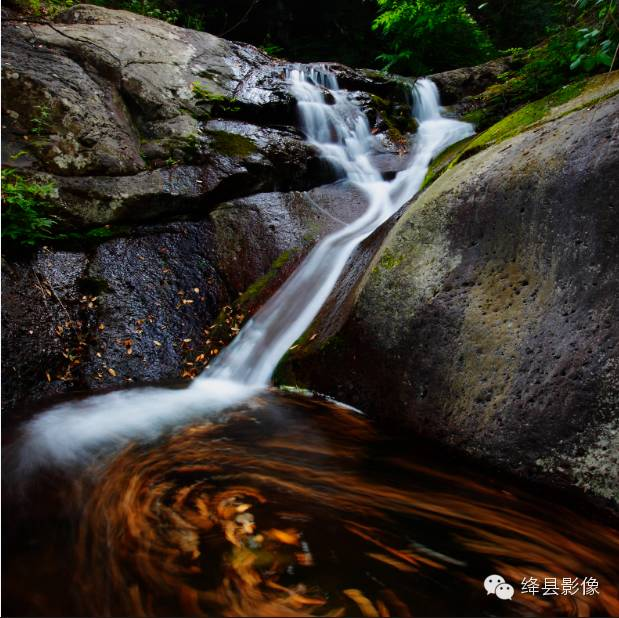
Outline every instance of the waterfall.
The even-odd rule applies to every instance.
[[[420,188],[431,160],[447,146],[474,133],[470,124],[442,117],[436,85],[426,79],[418,80],[413,92],[414,114],[419,122],[410,165],[390,181],[385,181],[370,160],[377,144],[364,115],[351,101],[346,91],[339,89],[335,76],[324,70],[294,68],[287,75],[297,101],[302,127],[308,139],[345,179],[357,186],[367,197],[367,209],[360,217],[322,239],[285,283],[246,324],[234,340],[188,388],[175,390],[153,387],[114,392],[56,406],[29,422],[24,429],[18,464],[24,472],[45,464],[72,465],[86,460],[101,449],[119,448],[132,440],[154,438],[164,431],[244,401],[267,385],[279,360],[309,326],[329,296],[355,248],[412,197]]]
[[[448,145],[471,134],[473,129],[469,124],[440,117],[438,89],[429,79],[419,80],[414,91],[414,114],[420,122],[414,156],[410,166],[390,182],[385,181],[369,160],[375,145],[366,117],[348,99],[345,92],[339,90],[335,76],[312,69],[308,72],[296,68],[289,73],[293,91],[297,100],[302,126],[309,142],[318,148],[322,156],[343,173],[344,178],[358,186],[367,197],[368,207],[362,216],[328,236],[318,243],[297,270],[248,322],[229,346],[215,360],[200,379],[207,380],[212,377],[235,381],[247,385],[267,386],[278,361],[309,326],[327,299],[355,248],[416,193],[422,183],[431,159]]]

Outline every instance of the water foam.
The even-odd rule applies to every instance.
[[[436,87],[430,80],[418,80],[414,92],[414,112],[419,124],[410,165],[388,183],[370,161],[377,144],[365,116],[338,85],[335,76],[324,70],[295,68],[289,72],[290,85],[297,100],[303,129],[309,142],[349,181],[357,185],[367,197],[368,207],[360,217],[322,239],[288,280],[242,329],[235,339],[199,378],[185,389],[146,388],[118,391],[56,406],[38,416],[25,426],[20,444],[20,468],[29,471],[42,465],[72,466],[90,461],[99,453],[118,449],[135,440],[149,440],[178,426],[215,413],[245,401],[267,386],[278,361],[310,325],[331,292],[355,248],[414,195],[422,184],[431,159],[449,145],[473,133],[472,125],[442,117]]]

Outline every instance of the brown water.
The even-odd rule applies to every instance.
[[[545,499],[430,449],[423,449],[406,440],[380,437],[365,418],[335,405],[299,397],[270,393],[217,421],[192,426],[147,445],[134,445],[112,459],[72,479],[49,475],[32,482],[22,497],[3,500],[3,597],[5,615],[220,616],[280,616],[619,615],[619,534],[613,528],[553,498]],[[483,590],[483,579],[497,572],[516,588],[513,600],[501,600]],[[522,579],[558,578],[559,595],[523,594]],[[599,594],[562,594],[561,578],[596,578]]]

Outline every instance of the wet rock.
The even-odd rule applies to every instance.
[[[472,67],[464,67],[428,76],[438,86],[443,104],[450,105],[460,102],[467,97],[479,94],[497,81],[498,76],[515,67],[516,61],[511,56],[495,59],[483,64]]]
[[[75,327],[78,317],[80,293],[76,284],[87,265],[85,253],[79,252],[50,252],[43,249],[31,260],[2,260],[2,382],[3,406],[12,410],[27,402],[64,393],[69,390],[68,383],[56,377],[64,377],[70,364],[67,351],[75,342]]]
[[[295,131],[262,127],[239,121],[214,120],[205,124],[200,142],[195,142],[194,150],[197,163],[190,165],[178,163],[169,167],[145,171],[132,176],[112,177],[52,177],[58,188],[65,216],[77,225],[86,226],[175,218],[190,213],[197,213],[205,216],[214,205],[233,198],[259,192],[304,189],[334,180],[334,170],[320,159],[315,149],[306,144]]]
[[[294,254],[298,261],[319,239],[359,216],[366,209],[367,201],[360,191],[347,183],[337,183],[316,188],[306,192],[270,193],[258,194],[219,206],[211,215],[215,227],[217,264],[218,269],[225,274],[226,281],[237,294],[242,293],[269,270],[270,266],[284,253]]]
[[[619,98],[611,96],[488,148],[448,171],[412,204],[390,235],[363,286],[351,312],[338,332],[329,331],[284,368],[285,379],[318,389],[397,426],[407,425],[414,431],[525,475],[551,483],[583,486],[597,496],[618,500],[616,487],[611,491],[608,479],[617,477],[616,457],[612,454],[619,408],[619,330],[613,317],[619,311],[617,209],[619,144],[616,133]]]
[[[262,193],[221,204],[200,220],[132,226],[124,237],[111,239],[83,251],[69,251],[45,247],[29,258],[6,258],[3,262],[3,404],[10,417],[30,414],[33,404],[59,394],[96,391],[112,387],[161,382],[195,375],[196,360],[209,338],[209,329],[225,306],[245,294],[244,311],[255,311],[283,281],[298,262],[320,238],[358,216],[366,207],[365,197],[357,190],[340,182],[307,191]],[[276,263],[286,268],[273,269]]]
[[[3,404],[14,414],[15,408],[28,415],[31,404],[54,394],[98,390],[112,386],[180,378],[187,361],[192,362],[192,349],[205,338],[204,329],[212,322],[229,298],[226,284],[214,267],[213,230],[209,221],[134,228],[130,237],[113,239],[82,253],[43,248],[29,260],[4,260],[2,317],[3,329]]]
[[[286,78],[286,65],[250,45],[235,43],[125,11],[115,11],[92,5],[76,5],[60,15],[55,23],[27,24],[11,19],[3,23],[3,105],[6,128],[2,163],[20,168],[37,182],[46,173],[58,186],[57,214],[67,225],[81,227],[117,222],[168,218],[194,211],[198,197],[202,208],[237,197],[272,190],[303,190],[334,180],[333,171],[319,161],[316,152],[303,142],[303,136],[295,127],[297,121],[295,101]],[[406,101],[406,92],[395,79],[379,76],[370,77],[338,64],[347,87],[391,93],[394,100]],[[368,111],[373,109],[369,94],[356,92],[350,97],[365,98]]]

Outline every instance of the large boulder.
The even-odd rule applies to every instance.
[[[125,11],[115,11],[92,5],[77,5],[62,13],[55,23],[23,23],[16,19],[3,21],[3,164],[18,168],[35,183],[55,183],[56,216],[72,228],[94,227],[113,223],[171,217],[207,208],[223,201],[265,191],[305,190],[333,179],[333,170],[321,163],[315,149],[305,143],[297,125],[295,101],[286,78],[287,65],[246,44],[240,44]],[[400,79],[362,73],[341,65],[333,66],[346,88],[371,112],[373,121],[379,122],[371,92],[389,97],[389,108],[406,105],[411,85]],[[397,153],[401,146],[384,133],[385,152]],[[407,121],[405,129],[415,128]]]
[[[487,88],[496,83],[499,76],[513,68],[517,63],[511,55],[491,60],[483,64],[471,67],[463,67],[435,74],[429,76],[432,81],[437,84],[444,104],[451,105],[461,102],[465,98],[480,94]]]
[[[52,184],[50,196],[56,238],[28,252],[6,243],[3,258],[3,402],[10,409],[24,408],[28,412],[33,403],[54,395],[194,376],[222,344],[208,330],[218,319],[227,325],[232,305],[244,319],[281,283],[317,239],[360,212],[365,202],[349,188],[330,184],[336,177],[299,130],[295,102],[286,76],[287,64],[257,49],[125,11],[115,11],[92,5],[75,5],[50,23],[8,17],[3,20],[3,167],[11,167],[31,185]],[[400,138],[395,144],[385,125],[413,130],[409,109],[402,117],[411,90],[408,81],[331,65],[352,99],[364,106],[383,147],[376,160],[387,177],[405,165]]]
[[[547,119],[514,136],[491,133],[481,152],[474,150],[434,182],[408,209],[393,229],[361,285],[349,316],[340,315],[338,325],[315,329],[323,334],[279,367],[281,380],[314,388],[360,408],[374,416],[515,471],[554,484],[579,485],[599,497],[619,502],[619,277],[618,254],[619,136],[618,132],[619,102],[615,75],[605,80],[606,93],[553,111]]]

